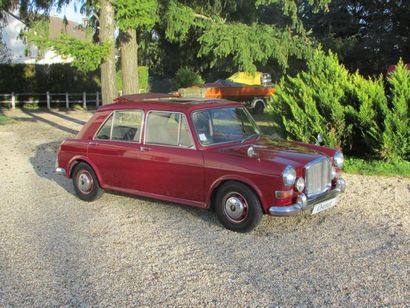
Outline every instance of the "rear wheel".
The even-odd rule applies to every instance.
[[[255,114],[263,114],[265,106],[265,103],[263,99],[256,99],[254,103],[254,108],[253,110]]]
[[[218,219],[228,229],[239,232],[248,232],[254,229],[259,223],[263,215],[259,200],[256,194],[247,186],[241,183],[235,182],[228,182],[221,187],[218,191],[215,200],[215,207]]]
[[[80,163],[75,166],[73,173],[73,183],[75,191],[78,197],[82,200],[90,202],[98,199],[102,195],[104,191],[100,188],[98,180],[94,171],[88,164],[84,163]]]

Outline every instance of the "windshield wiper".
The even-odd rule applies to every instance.
[[[256,133],[252,134],[244,138],[241,142],[241,144],[253,138],[258,137],[258,138],[262,135],[259,133]]]

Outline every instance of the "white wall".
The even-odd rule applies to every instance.
[[[72,62],[71,58],[64,59],[51,50],[46,50],[43,57],[39,59],[36,58],[38,54],[38,50],[35,46],[30,48],[31,52],[31,56],[26,56],[25,53],[27,46],[23,40],[19,37],[21,32],[25,29],[25,25],[19,20],[10,14],[6,13],[6,18],[5,27],[1,29],[3,38],[3,42],[10,50],[11,56],[11,63],[41,64],[66,63]]]

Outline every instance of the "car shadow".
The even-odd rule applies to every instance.
[[[70,181],[66,177],[59,175],[55,173],[55,169],[56,155],[61,141],[54,141],[47,143],[38,145],[35,149],[34,154],[30,159],[30,162],[36,174],[41,177],[45,178],[51,181],[56,183],[63,188],[69,193],[74,194],[74,189]]]
[[[52,141],[52,142],[41,144],[35,148],[34,155],[30,158],[30,162],[34,170],[38,176],[45,178],[55,183],[71,194],[75,196],[75,191],[72,184],[72,181],[64,176],[59,175],[55,173],[55,165],[57,152],[61,141]],[[150,202],[158,203],[158,206],[171,206],[179,208],[185,211],[191,215],[202,220],[208,224],[223,227],[218,221],[213,210],[192,207],[165,201],[161,201],[156,199],[127,194],[115,191],[107,190],[106,193],[119,196],[125,198],[130,198]]]

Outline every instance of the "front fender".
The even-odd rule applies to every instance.
[[[261,203],[262,208],[266,208],[267,204],[264,203],[266,203],[262,193],[258,186],[250,180],[248,178],[236,175],[224,175],[216,180],[212,183],[209,190],[207,194],[206,202],[207,208],[211,208],[212,196],[213,192],[221,185],[221,183],[228,181],[235,181],[240,182],[247,185],[248,186],[256,193]]]

